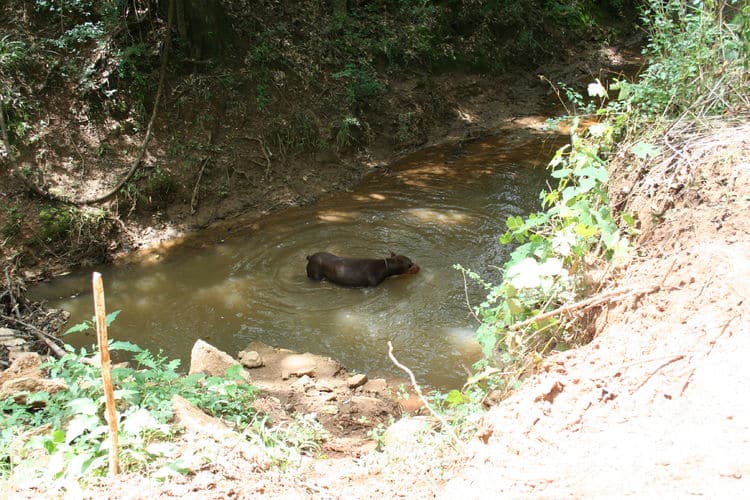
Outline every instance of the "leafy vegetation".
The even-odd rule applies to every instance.
[[[19,236],[21,232],[21,222],[23,218],[17,207],[5,207],[4,210],[5,219],[0,230],[0,234],[7,238],[15,238]]]
[[[627,235],[635,230],[635,221],[626,213],[618,220],[611,211],[607,192],[608,161],[616,139],[626,135],[639,137],[631,151],[640,158],[658,155],[660,150],[648,138],[665,130],[669,120],[693,119],[730,112],[742,106],[748,107],[747,28],[750,10],[736,1],[731,20],[724,19],[714,2],[649,1],[643,14],[652,38],[645,50],[650,64],[636,82],[616,81],[608,89],[598,81],[588,86],[589,102],[570,87],[560,86],[578,115],[565,117],[571,124],[571,144],[559,150],[550,163],[551,176],[558,184],[541,194],[542,210],[525,218],[511,217],[507,220],[508,231],[501,237],[501,243],[518,245],[503,267],[502,281],[498,284],[487,283],[475,272],[456,266],[485,287],[488,297],[474,310],[482,322],[476,335],[483,348],[484,359],[476,365],[477,373],[467,383],[463,395],[481,396],[487,388],[510,389],[517,386],[520,378],[551,349],[565,349],[584,340],[574,321],[560,314],[544,314],[584,297],[598,281],[590,279],[594,271],[613,268],[626,257],[631,248]],[[461,393],[445,396],[449,408],[465,404]],[[579,118],[581,114],[598,118],[596,123],[581,131]],[[610,91],[618,91],[618,96],[610,101]]]
[[[643,16],[643,21],[650,34],[650,40],[643,52],[651,62],[636,83],[620,82],[615,88],[619,90],[619,100],[622,104],[611,111],[629,113],[632,124],[656,120],[660,117],[671,118],[684,114],[688,117],[698,119],[704,116],[733,112],[737,108],[748,103],[747,89],[750,82],[750,73],[748,69],[750,8],[742,2],[737,1],[716,3],[712,1],[688,3],[672,0],[668,2],[649,2]],[[717,13],[715,9],[724,9],[732,16],[728,19],[723,18],[723,10]],[[728,7],[727,3],[736,7]]]
[[[106,470],[106,448],[103,444],[107,435],[107,425],[104,419],[104,401],[100,371],[96,364],[87,361],[92,353],[85,349],[75,352],[68,346],[68,352],[62,359],[49,361],[45,366],[51,378],[64,381],[67,388],[53,394],[43,392],[26,394],[26,402],[20,405],[16,400],[22,393],[0,401],[0,411],[4,416],[4,425],[0,435],[0,477],[6,477],[20,461],[34,457],[40,465],[34,472],[42,479],[72,478],[103,474]],[[255,413],[250,407],[257,390],[246,383],[236,370],[228,370],[227,377],[211,377],[200,374],[182,376],[176,372],[180,360],[168,360],[160,354],[153,354],[128,342],[112,342],[110,350],[133,352],[133,368],[120,366],[112,369],[116,400],[119,408],[121,460],[124,470],[144,470],[156,455],[148,447],[154,441],[167,439],[177,431],[168,423],[172,416],[171,403],[173,395],[180,395],[214,416],[224,418],[242,429],[255,420]]]
[[[57,254],[75,254],[80,258],[94,258],[101,261],[106,252],[107,233],[113,229],[114,222],[103,209],[80,209],[64,205],[47,205],[38,213],[39,229],[30,239],[30,244],[44,255]]]
[[[154,168],[140,171],[134,177],[125,187],[120,197],[125,206],[133,210],[140,206],[149,207],[153,209],[161,209],[166,207],[173,199],[177,190],[177,182],[174,177],[158,166]]]
[[[495,382],[510,390],[529,366],[551,349],[565,349],[577,341],[576,331],[569,329],[572,323],[554,316],[534,321],[534,317],[580,298],[587,290],[586,285],[589,273],[601,260],[612,261],[623,259],[631,246],[619,228],[609,208],[606,187],[608,179],[607,165],[601,156],[601,136],[582,136],[576,131],[578,122],[574,120],[571,144],[558,150],[550,164],[551,176],[558,181],[555,188],[541,194],[542,210],[525,218],[511,216],[507,221],[508,231],[500,238],[502,244],[519,244],[503,267],[503,281],[497,285],[486,282],[474,272],[456,266],[486,288],[487,298],[477,307],[476,314],[483,321],[476,334],[486,356],[477,368],[483,371],[493,366],[511,375]],[[475,382],[488,381],[480,376]],[[493,371],[484,371],[491,378]]]

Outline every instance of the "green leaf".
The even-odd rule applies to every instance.
[[[117,350],[131,352],[141,352],[144,350],[136,344],[126,341],[111,341],[109,345],[109,350]]]
[[[78,414],[68,424],[67,430],[65,438],[65,442],[69,444],[74,440],[84,434],[96,428],[99,424],[99,420],[97,416]]]
[[[575,233],[583,238],[587,238],[596,235],[598,231],[597,227],[584,224],[577,224],[574,229]]]
[[[132,397],[132,396],[136,396],[140,394],[140,392],[132,389],[118,389],[114,391],[114,396],[116,400],[126,400]]]
[[[631,148],[631,152],[640,159],[644,160],[649,157],[654,158],[661,154],[661,150],[656,146],[652,144],[640,141]]]
[[[598,166],[591,165],[581,169],[578,173],[580,175],[589,177],[599,182],[604,183],[608,181],[609,176],[606,168]]]
[[[65,441],[66,433],[64,430],[60,429],[55,429],[52,433],[52,442],[57,443],[64,443]]]
[[[516,298],[508,298],[506,302],[511,313],[515,315],[518,315],[522,313],[526,310],[520,301]]]
[[[75,333],[88,330],[92,328],[92,323],[89,321],[85,321],[83,322],[73,326],[64,332],[63,335],[66,335],[71,333]]]
[[[106,315],[106,325],[109,327],[111,324],[117,317],[120,314],[121,310],[116,310]]]
[[[563,178],[568,176],[572,174],[573,173],[573,169],[569,168],[563,168],[555,170],[549,175],[554,178]]]
[[[245,372],[241,364],[235,364],[228,367],[225,375],[227,379],[239,381],[244,379],[243,375]]]
[[[469,398],[459,390],[453,389],[447,394],[446,398],[446,402],[450,407],[454,407],[470,402],[470,398]]]

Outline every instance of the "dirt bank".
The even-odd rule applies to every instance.
[[[611,304],[598,318],[598,334],[591,344],[554,356],[545,362],[544,371],[528,380],[521,391],[489,413],[485,421],[493,433],[487,446],[475,446],[476,454],[445,488],[444,494],[473,491],[477,497],[494,494],[552,497],[593,497],[648,494],[675,497],[701,495],[728,498],[744,496],[750,477],[750,427],[745,417],[750,410],[745,394],[750,375],[745,356],[750,346],[750,290],[747,285],[750,275],[750,163],[750,127],[746,119],[725,123],[716,121],[672,139],[678,154],[651,164],[643,170],[631,168],[637,161],[629,156],[617,162],[612,191],[626,209],[635,211],[644,224],[639,255],[613,282],[611,288],[655,289],[650,294],[633,294],[626,300]]]

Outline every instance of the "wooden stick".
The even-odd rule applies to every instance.
[[[93,272],[93,281],[94,299],[97,327],[97,337],[100,353],[102,378],[105,396],[105,403],[110,436],[109,459],[109,474],[111,478],[117,475],[119,466],[118,449],[118,428],[111,372],[110,356],[108,349],[108,344],[105,301],[101,273]]]

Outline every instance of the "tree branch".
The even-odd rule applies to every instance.
[[[630,288],[619,289],[592,297],[575,303],[565,305],[554,310],[537,315],[533,317],[516,323],[508,327],[508,331],[516,331],[535,322],[559,315],[596,306],[602,303],[610,301],[616,298],[620,298],[630,295],[643,295],[657,291],[662,287],[658,286],[652,286],[652,287],[636,289]]]

